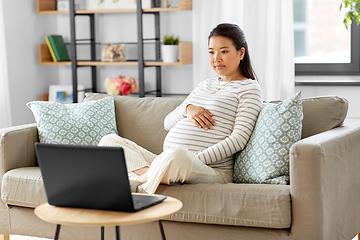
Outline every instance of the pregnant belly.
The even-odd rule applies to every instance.
[[[193,152],[201,151],[223,140],[231,134],[231,124],[218,121],[214,119],[217,124],[213,128],[212,130],[204,130],[203,128],[199,128],[192,122],[186,118],[180,121],[170,130],[164,141],[163,151],[173,146],[178,146],[183,147]]]

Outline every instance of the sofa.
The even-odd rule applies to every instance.
[[[293,239],[304,240],[351,240],[360,230],[360,180],[358,176],[360,171],[360,123],[345,120],[348,107],[346,99],[336,96],[319,97],[302,99],[303,116],[301,140],[292,145],[289,152],[290,185],[262,184],[241,184],[237,183],[219,184],[186,184],[160,185],[156,193],[174,197],[182,201],[183,207],[180,211],[164,220],[163,225],[167,238],[172,240],[189,239],[205,240],[218,239],[238,239],[269,240]],[[54,237],[56,225],[44,222],[34,215],[34,208],[47,201],[33,144],[39,140],[36,123],[9,128],[0,129],[0,178],[1,190],[0,213],[0,232],[5,239],[12,234],[50,238]],[[163,118],[185,99],[170,97],[158,98],[140,98],[125,96],[114,96],[116,124],[119,135],[129,139],[155,153],[162,152],[162,144],[167,132],[163,128]],[[145,224],[121,227],[121,239],[160,239],[160,232],[156,222]],[[86,227],[63,226],[60,235],[60,239],[73,240],[100,239],[100,227]],[[107,94],[86,93],[85,102],[104,98]],[[115,239],[115,227],[105,227],[105,239]]]

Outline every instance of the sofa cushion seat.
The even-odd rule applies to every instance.
[[[230,183],[228,184],[189,184],[169,186],[164,185],[160,185],[156,193],[174,197],[183,202],[183,208],[177,213],[169,218],[174,221],[243,226],[271,228],[289,228],[291,224],[291,212],[290,189],[290,185],[236,184]],[[40,170],[38,167],[25,167],[8,171],[4,176],[1,192],[1,198],[6,204],[33,208],[47,201]]]
[[[14,205],[26,207],[35,207],[43,203],[47,202],[47,200],[43,185],[43,181],[39,167],[24,167],[11,170],[5,173],[3,177],[3,182],[1,192],[1,197],[4,202],[10,205]]]
[[[41,172],[39,167],[24,167],[22,168],[14,169],[9,171],[4,174],[3,178],[3,182],[1,192],[1,197],[4,202],[11,205],[36,208],[35,207],[43,203],[47,202],[47,199],[43,183]],[[138,185],[139,181],[130,180],[130,183],[132,192],[136,192]]]
[[[183,208],[175,214],[168,218],[175,221],[214,224],[270,228],[282,229],[291,227],[291,206],[290,185],[244,184],[229,183],[227,184],[189,184],[170,186],[160,185],[156,193],[165,195],[177,198],[183,202]]]

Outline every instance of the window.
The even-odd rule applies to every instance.
[[[294,20],[295,72],[296,75],[351,75],[360,73],[359,34],[359,26],[354,22],[348,31],[343,24],[343,20],[346,10],[339,11],[341,0],[293,0]]]

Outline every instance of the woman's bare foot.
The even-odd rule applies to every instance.
[[[148,182],[147,181],[147,174],[145,171],[145,173],[139,176],[136,180],[142,183]]]
[[[146,166],[146,167],[141,168],[134,171],[133,172],[138,175],[139,175],[136,180],[141,182],[142,183],[148,182],[147,181],[147,172],[149,168],[149,167]]]
[[[149,167],[146,166],[146,167],[141,168],[133,171],[134,173],[140,176],[147,172],[149,168]]]

